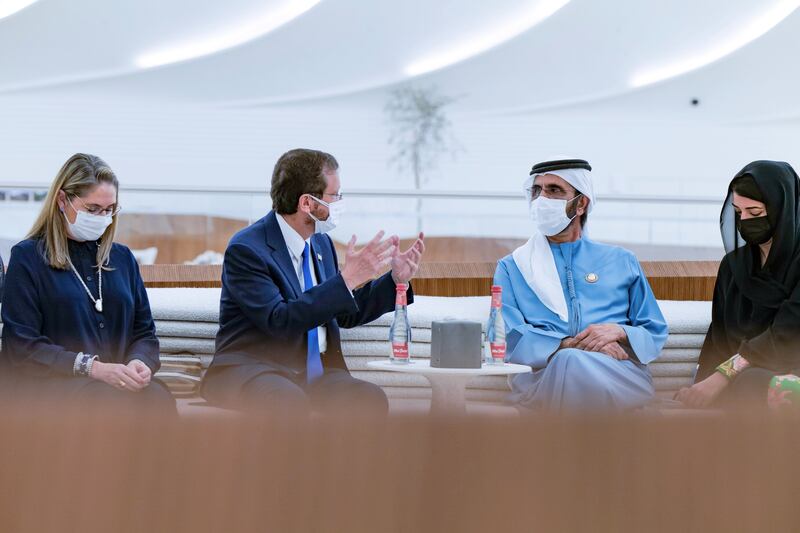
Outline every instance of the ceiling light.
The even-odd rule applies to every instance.
[[[463,42],[453,46],[448,50],[431,55],[412,62],[404,70],[407,75],[415,76],[443,68],[462,61],[495,47],[513,38],[529,29],[550,16],[566,5],[571,0],[541,0],[533,3],[527,11],[517,14],[504,24],[492,28],[485,32],[475,35],[468,36]]]
[[[630,82],[633,87],[640,87],[678,76],[710,64],[732,53],[765,34],[788,16],[800,6],[800,0],[780,0],[774,4],[772,8],[753,18],[748,24],[733,35],[728,36],[720,42],[708,49],[695,55],[661,66],[644,70],[634,75]]]
[[[7,17],[29,6],[38,0],[0,0],[0,19]]]
[[[188,60],[216,53],[242,44],[258,38],[284,25],[317,5],[322,0],[293,0],[286,3],[277,9],[273,9],[258,16],[252,17],[238,25],[224,30],[218,33],[143,54],[136,58],[135,63],[141,68],[149,68]]]

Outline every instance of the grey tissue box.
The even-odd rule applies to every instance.
[[[450,320],[432,322],[431,355],[430,367],[438,368],[481,368],[482,342],[481,324],[477,322]]]

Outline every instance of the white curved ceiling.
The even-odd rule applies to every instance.
[[[0,19],[10,16],[24,9],[37,1],[35,0],[2,0],[0,3]]]
[[[385,89],[409,80],[435,85],[448,94],[461,97],[459,105],[475,110],[538,110],[628,96],[637,101],[636,75],[679,64],[653,89],[669,97],[715,94],[722,101],[738,102],[736,95],[763,91],[763,84],[772,85],[794,111],[800,112],[792,90],[800,76],[795,35],[800,28],[800,12],[793,10],[800,0],[674,0],[667,2],[572,0],[460,0],[385,2],[366,0],[231,0],[199,3],[193,0],[40,0],[0,22],[0,95],[34,92],[109,98],[131,98],[257,105],[298,102],[324,98],[378,95]],[[150,53],[185,47],[187,42],[202,53],[190,53],[156,68],[142,68],[141,58]],[[770,13],[779,13],[763,31],[744,35],[755,21]],[[509,21],[538,10],[544,14],[525,25],[512,28]],[[408,70],[418,60],[449,56],[428,68]],[[299,9],[272,24],[269,14],[290,11],[293,5]],[[721,85],[732,77],[742,80],[738,85]],[[741,74],[748,71],[770,76],[766,79]]]
[[[153,49],[138,55],[133,62],[140,68],[151,68],[194,59],[222,52],[260,38],[292,21],[317,5],[321,0],[284,0],[277,5],[262,8],[257,12],[241,15],[239,20],[218,24],[218,28],[211,31],[201,32],[193,37],[164,45],[154,45]]]

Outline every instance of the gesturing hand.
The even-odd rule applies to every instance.
[[[138,359],[133,359],[126,365],[135,371],[144,382],[144,387],[150,384],[152,373],[149,367],[145,363]]]
[[[575,348],[575,342],[574,338],[570,337],[566,337],[561,340],[561,341],[559,345],[558,350],[569,348]]]
[[[348,288],[352,290],[380,274],[390,263],[396,247],[397,247],[400,239],[396,236],[392,236],[381,242],[384,232],[380,231],[369,243],[359,250],[355,250],[356,239],[355,234],[348,243],[344,266],[341,274]]]
[[[145,382],[135,370],[123,364],[109,363],[104,363],[96,360],[92,365],[90,377],[97,379],[121,390],[136,392],[140,391],[146,386]]]
[[[619,343],[615,341],[605,345],[597,350],[598,351],[620,361],[629,359],[628,353],[624,349]]]
[[[629,359],[628,354],[619,342],[613,341],[595,350],[593,350],[604,354],[618,360],[624,360]],[[565,337],[561,342],[558,349],[575,348],[579,348],[577,344],[576,338],[569,337]]]
[[[409,249],[401,253],[399,247],[395,247],[391,260],[392,277],[395,283],[406,283],[412,279],[418,270],[421,259],[425,249],[424,240],[424,234],[420,232],[418,238]]]
[[[728,378],[718,372],[714,372],[711,376],[687,388],[682,388],[675,394],[674,399],[682,402],[683,404],[693,408],[704,408],[711,404],[716,397],[728,386],[729,382]]]
[[[574,337],[573,347],[587,351],[603,351],[600,349],[610,343],[624,341],[627,337],[624,329],[620,326],[616,324],[595,324],[590,326]]]

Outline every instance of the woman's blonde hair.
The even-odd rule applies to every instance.
[[[107,183],[113,186],[118,193],[118,180],[109,166],[100,158],[94,155],[78,153],[69,158],[59,171],[47,194],[43,207],[27,238],[40,240],[46,262],[53,268],[64,270],[68,269],[70,264],[68,245],[67,220],[58,203],[58,193],[63,190],[68,201],[76,197],[82,197],[90,192],[101,183]],[[97,255],[97,266],[107,265],[117,225],[116,215],[101,237]]]

